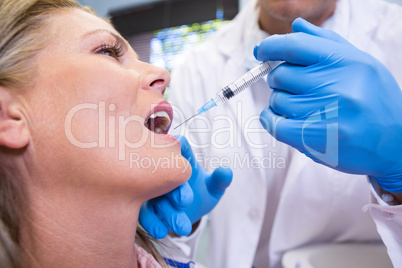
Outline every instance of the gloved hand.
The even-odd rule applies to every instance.
[[[356,48],[334,32],[317,27],[300,18],[293,22],[293,34],[277,35],[267,38],[254,48],[254,56],[261,61],[275,61],[279,60],[287,62],[274,69],[268,77],[268,82],[273,91],[267,107],[261,113],[260,120],[265,129],[277,139],[294,147],[315,161],[347,173],[369,175],[375,178],[383,189],[395,193],[402,193],[402,95],[400,87],[392,75],[384,65],[368,54]]]
[[[216,169],[212,174],[207,173],[196,160],[188,141],[183,137],[178,137],[181,143],[181,153],[189,162],[192,168],[192,174],[188,182],[168,193],[160,197],[148,201],[142,206],[139,217],[139,221],[144,228],[152,236],[157,239],[163,238],[167,235],[168,231],[172,231],[181,236],[190,234],[192,230],[192,225],[214,208],[224,193],[226,188],[230,185],[232,178],[232,169],[221,167]]]

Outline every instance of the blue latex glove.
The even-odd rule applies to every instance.
[[[368,54],[356,48],[334,32],[317,27],[300,18],[294,21],[292,26],[294,33],[286,35],[276,35],[268,38],[255,47],[254,54],[259,61],[287,61],[275,69],[268,77],[269,86],[274,89],[269,101],[269,105],[261,113],[260,120],[265,129],[277,139],[294,147],[315,161],[347,173],[369,175],[375,178],[383,189],[396,193],[402,192],[402,96],[401,89],[392,75],[383,64]]]
[[[211,174],[205,171],[197,161],[187,140],[183,137],[178,137],[181,143],[181,154],[190,162],[192,169],[192,174],[188,182],[168,193],[160,197],[148,201],[142,206],[139,217],[139,221],[144,228],[152,236],[157,239],[164,238],[170,230],[181,236],[190,234],[192,230],[192,225],[214,208],[231,182],[233,174],[231,169],[223,167],[218,168]]]

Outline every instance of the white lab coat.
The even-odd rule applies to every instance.
[[[361,209],[367,204],[376,202],[376,198],[370,198],[370,186],[366,176],[351,175],[342,173],[318,164],[288,146],[273,139],[260,125],[258,118],[261,111],[267,105],[271,91],[263,79],[229,102],[209,111],[188,124],[184,134],[192,145],[198,159],[209,171],[221,164],[232,166],[235,178],[220,202],[210,215],[210,232],[207,267],[217,268],[232,267],[240,268],[261,267],[280,267],[281,256],[288,250],[316,243],[355,241],[380,241],[380,237],[370,213]],[[185,61],[174,69],[172,76],[170,101],[174,106],[176,124],[191,115],[214,95],[217,91],[236,79],[258,63],[252,57],[253,45],[265,38],[266,34],[257,28],[257,16],[256,1],[251,1],[233,21],[227,25],[212,38],[188,54]],[[402,52],[402,12],[399,6],[372,0],[340,0],[334,15],[321,26],[337,32],[359,48],[378,58],[389,68],[400,84],[402,84]],[[382,237],[387,245],[395,267],[402,267],[402,229],[401,224],[402,220],[400,207],[390,207],[384,203],[367,207],[372,213]],[[194,237],[181,239],[178,243],[181,249],[185,249],[185,243],[195,244]]]

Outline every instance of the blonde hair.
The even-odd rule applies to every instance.
[[[27,87],[34,76],[34,58],[36,54],[46,47],[47,43],[51,37],[46,35],[46,27],[50,16],[56,12],[68,8],[77,8],[95,14],[90,8],[82,6],[74,0],[0,0],[0,87],[16,90]],[[23,187],[18,181],[17,177],[18,172],[9,167],[5,167],[3,163],[0,167],[0,266],[3,268],[12,268],[20,266],[19,228],[23,213]],[[140,226],[137,230],[136,241],[147,251],[152,254],[161,265],[165,264],[153,244],[155,242]],[[3,147],[0,151],[6,151]]]
[[[78,3],[73,0],[2,0],[0,3],[0,85],[3,86],[17,88],[27,84],[32,76],[32,59],[40,50],[44,48],[48,40],[45,35],[43,29],[47,21],[48,15],[53,12],[65,8],[78,8],[83,9]]]

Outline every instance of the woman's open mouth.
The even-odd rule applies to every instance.
[[[168,102],[165,101],[161,101],[160,103],[149,112],[149,114],[145,120],[144,125],[150,130],[158,134],[167,134],[170,128],[173,117],[173,110],[171,106]]]
[[[158,134],[167,134],[171,124],[171,120],[168,113],[165,111],[161,110],[151,114],[145,121],[145,126],[150,130]]]

